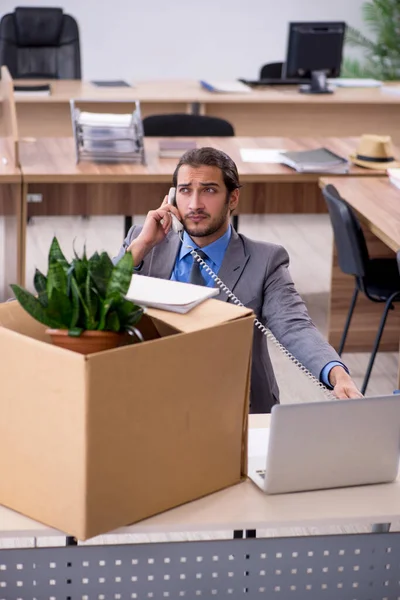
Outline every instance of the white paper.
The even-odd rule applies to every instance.
[[[99,113],[81,112],[79,116],[79,122],[81,125],[94,126],[127,127],[131,126],[132,121],[132,114],[119,114]]]
[[[209,91],[215,92],[226,93],[251,93],[252,89],[244,83],[237,80],[227,81],[203,80],[201,83],[202,86]]]
[[[250,149],[245,148],[240,150],[242,162],[255,163],[282,163],[282,157],[280,154],[286,150],[282,149],[264,149],[262,148]]]
[[[361,78],[329,78],[328,81],[330,84],[339,87],[354,88],[367,87],[380,87],[383,83],[380,81],[375,79]]]
[[[248,434],[248,458],[257,457],[266,457],[268,448],[269,435],[270,429],[268,428],[250,428]]]
[[[219,294],[220,289],[167,280],[134,274],[132,277],[130,286],[126,298],[139,305],[168,310],[176,312],[184,313],[205,300]]]

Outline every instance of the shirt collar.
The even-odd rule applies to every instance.
[[[231,224],[225,233],[219,238],[210,244],[201,248],[201,250],[205,252],[211,261],[217,264],[221,262],[229,243],[231,236]],[[183,242],[180,249],[179,260],[181,260],[191,252],[191,248],[197,249],[196,245],[186,231],[184,231],[183,238]]]

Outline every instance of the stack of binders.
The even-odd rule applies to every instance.
[[[135,109],[133,113],[125,114],[108,114],[82,111],[75,106],[75,101],[71,99],[71,116],[75,143],[77,164],[82,160],[89,160],[94,162],[117,163],[138,163],[145,164],[145,160],[143,136],[143,129],[139,102],[135,103]]]
[[[294,169],[298,172],[307,173],[334,173],[338,174],[347,173],[349,169],[349,161],[339,156],[325,148],[317,148],[319,149],[296,152],[285,152],[280,155],[282,163]]]

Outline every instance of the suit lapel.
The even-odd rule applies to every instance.
[[[174,233],[170,232],[164,242],[154,248],[153,252],[150,253],[149,258],[148,267],[145,274],[149,276],[165,279],[170,279],[178,253],[180,248],[181,242],[178,236]]]
[[[218,276],[227,287],[232,291],[233,291],[249,259],[249,255],[245,254],[243,243],[236,231],[232,229],[231,238],[226,251]],[[221,293],[218,299],[226,301],[228,300],[227,294]],[[216,283],[214,287],[218,287]]]

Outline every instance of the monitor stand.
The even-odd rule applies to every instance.
[[[300,93],[313,94],[329,94],[333,93],[333,89],[328,86],[327,77],[325,71],[313,71],[311,74],[311,83],[309,84],[302,85],[298,88]]]

